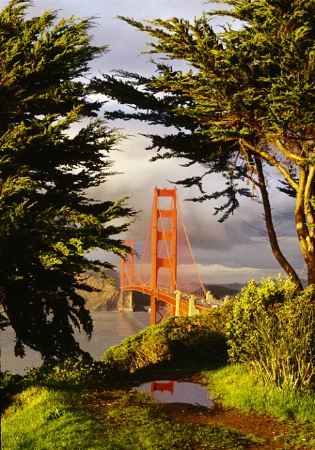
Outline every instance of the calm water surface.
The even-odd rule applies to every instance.
[[[150,393],[158,401],[162,403],[185,403],[199,407],[205,407],[209,409],[213,407],[214,405],[210,398],[208,390],[206,388],[195,383],[160,380],[161,381],[154,381],[146,383],[132,389],[134,391],[140,391]]]
[[[118,344],[125,338],[137,333],[148,326],[150,322],[150,314],[147,312],[133,312],[91,311],[94,325],[94,331],[91,340],[89,341],[79,333],[75,335],[82,348],[90,353],[95,360],[100,360],[107,349]],[[29,368],[39,366],[42,362],[39,353],[26,348],[26,355],[23,359],[14,356],[14,333],[11,328],[1,333],[1,371],[7,370],[14,373],[25,374]]]

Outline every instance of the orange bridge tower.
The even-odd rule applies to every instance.
[[[168,278],[167,287],[174,291],[177,289],[177,193],[176,188],[170,189],[159,189],[155,186],[154,194],[152,218],[152,261],[151,284],[152,289],[151,300],[151,324],[155,324],[169,314],[174,317],[176,308],[172,305],[167,305],[157,299],[155,292],[158,286],[162,284],[159,279],[159,275],[164,278]],[[167,208],[160,203],[164,203],[166,199],[171,206]],[[156,315],[161,317],[156,321]]]

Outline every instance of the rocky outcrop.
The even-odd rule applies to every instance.
[[[86,273],[82,278],[86,284],[96,290],[91,292],[87,292],[83,290],[77,290],[78,294],[84,298],[86,302],[86,309],[93,311],[109,311],[118,310],[119,292],[118,283],[112,285],[107,279],[99,277],[96,275]]]

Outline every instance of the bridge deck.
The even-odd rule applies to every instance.
[[[158,288],[154,289],[148,285],[142,285],[130,284],[122,288],[122,291],[137,291],[145,294],[150,296],[153,295],[158,299],[171,306],[176,307],[176,291],[171,291],[165,288]],[[188,315],[189,309],[189,301],[190,295],[188,294],[182,293],[180,300],[179,308],[181,315]],[[210,307],[217,307],[221,305],[220,302],[214,301],[204,305],[200,304],[195,304],[195,309],[202,313],[209,312]],[[199,299],[196,297],[197,301],[204,301],[203,299]]]

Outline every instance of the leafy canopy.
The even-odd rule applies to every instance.
[[[160,57],[155,64],[157,73],[151,77],[119,71],[113,76],[105,75],[102,81],[94,80],[101,92],[129,107],[105,115],[109,118],[138,119],[154,125],[163,124],[171,130],[165,136],[150,134],[155,154],[151,160],[162,158],[185,158],[187,168],[196,163],[205,168],[203,175],[186,178],[177,182],[187,187],[198,185],[201,193],[194,201],[222,199],[222,204],[214,211],[223,222],[239,207],[239,196],[260,198],[263,204],[267,235],[276,259],[301,289],[301,282],[294,268],[282,253],[273,221],[268,170],[279,179],[280,190],[296,199],[292,220],[295,224],[302,254],[307,266],[309,284],[315,283],[315,169],[314,165],[315,109],[315,0],[285,2],[277,0],[226,0],[227,8],[210,11],[192,22],[177,18],[139,22],[129,18],[120,18],[153,38],[147,53]],[[204,191],[204,178],[220,172],[225,179],[225,187],[209,192]],[[218,16],[226,17],[226,24],[220,28],[212,27],[212,20]]]
[[[96,116],[102,104],[93,98],[94,91],[88,78],[90,61],[106,52],[106,47],[93,46],[90,32],[94,19],[79,20],[74,17],[57,21],[57,12],[45,12],[39,17],[25,18],[30,2],[22,0],[13,0],[0,11],[0,52],[1,56],[0,89],[0,216],[0,297],[3,310],[1,314],[1,327],[12,326],[16,334],[15,353],[24,356],[24,344],[40,352],[44,360],[84,355],[73,335],[75,328],[91,335],[93,326],[89,312],[84,308],[84,298],[77,293],[77,289],[89,290],[82,275],[87,271],[100,272],[112,267],[109,263],[89,259],[89,250],[96,249],[122,254],[127,251],[122,241],[114,237],[128,227],[128,219],[135,213],[124,205],[125,199],[97,201],[90,197],[89,190],[101,185],[113,172],[109,153],[122,137],[107,127],[105,122]],[[118,226],[114,219],[121,219]]]

